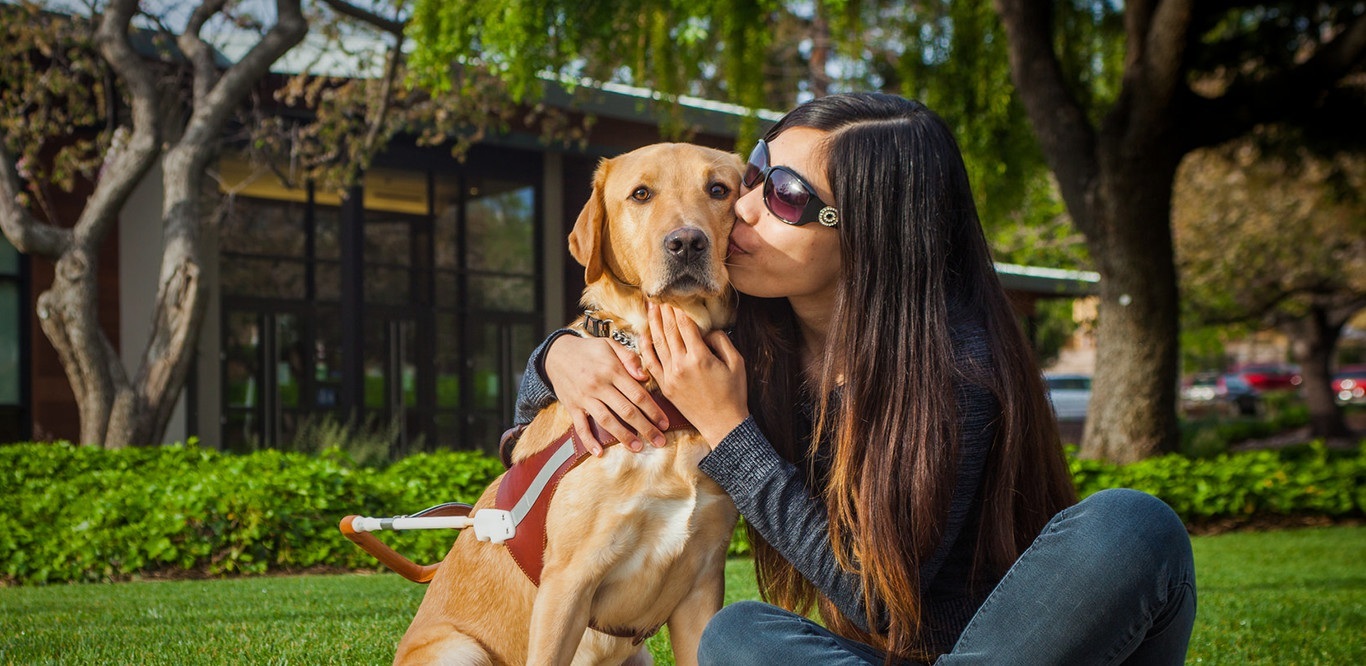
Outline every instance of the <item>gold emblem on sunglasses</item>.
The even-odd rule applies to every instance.
[[[837,225],[839,221],[838,211],[834,208],[830,206],[826,206],[819,211],[818,218],[819,223],[827,227],[833,227]]]

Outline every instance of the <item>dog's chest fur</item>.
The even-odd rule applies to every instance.
[[[666,621],[668,612],[693,588],[699,576],[724,556],[725,546],[736,519],[736,508],[722,489],[698,470],[696,464],[708,449],[695,432],[669,433],[670,444],[662,448],[647,447],[637,454],[620,445],[609,447],[601,458],[585,462],[562,481],[562,489],[552,501],[548,539],[547,562],[555,558],[553,551],[561,542],[574,543],[576,550],[600,559],[605,568],[593,599],[593,614],[599,626],[628,627],[650,627]],[[602,537],[594,547],[584,549],[579,529]]]

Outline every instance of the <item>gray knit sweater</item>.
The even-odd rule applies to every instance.
[[[732,430],[698,466],[731,496],[741,514],[754,529],[851,620],[866,631],[863,593],[859,576],[841,569],[829,542],[827,509],[811,492],[797,467],[780,457],[751,417]],[[923,629],[922,644],[933,653],[948,652],[998,579],[972,578],[972,561],[977,539],[981,501],[980,484],[1000,411],[998,400],[985,388],[959,381],[953,386],[959,413],[960,457],[950,513],[940,545],[921,568]],[[516,417],[519,423],[529,422],[536,413],[555,399],[544,371],[544,355],[553,341],[570,329],[557,330],[533,352],[520,386]],[[955,325],[953,332],[955,360],[961,365],[989,369],[994,366],[981,324]]]

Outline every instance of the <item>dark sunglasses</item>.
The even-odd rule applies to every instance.
[[[813,187],[796,172],[785,166],[771,166],[767,143],[761,139],[750,155],[741,181],[747,187],[753,189],[763,182],[762,200],[769,211],[786,223],[792,225],[804,225],[816,220],[826,227],[835,227],[839,221],[839,211],[818,198]]]

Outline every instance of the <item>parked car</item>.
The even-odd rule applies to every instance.
[[[1056,417],[1060,421],[1080,421],[1085,419],[1091,395],[1092,378],[1086,375],[1074,374],[1045,374],[1045,382]]]
[[[1262,396],[1241,374],[1225,373],[1196,373],[1181,386],[1180,394],[1183,408],[1187,413],[1198,413],[1214,412],[1236,415],[1250,416],[1258,414],[1261,410]]]
[[[1361,365],[1349,365],[1341,367],[1335,374],[1331,383],[1332,389],[1338,401],[1343,403],[1354,402],[1366,402],[1366,364]]]
[[[1247,364],[1234,369],[1231,373],[1241,376],[1245,381],[1258,391],[1264,392],[1269,390],[1290,389],[1297,389],[1303,381],[1298,366],[1283,364],[1265,363],[1263,364]]]

